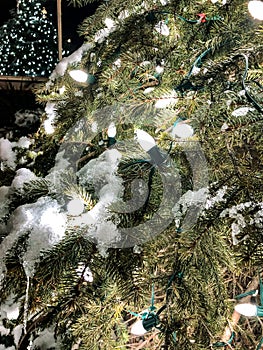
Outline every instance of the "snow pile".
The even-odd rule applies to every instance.
[[[29,138],[25,136],[24,136],[20,137],[20,138],[17,143],[12,143],[15,145],[20,148],[22,148],[29,149],[30,145],[34,142],[34,140]]]
[[[55,103],[47,102],[45,109],[45,110],[47,117],[47,118],[44,122],[44,128],[47,134],[52,134],[55,130],[53,124],[54,120],[56,116],[56,113],[55,108],[56,104]]]
[[[0,326],[0,332],[1,336],[4,336],[9,334],[10,333],[10,329],[6,328],[2,323],[1,321]],[[0,348],[1,350],[1,346]]]
[[[11,169],[15,169],[16,165],[16,153],[12,151],[13,146],[11,142],[9,140],[2,138],[0,140],[0,156],[1,166],[1,170],[4,170],[6,167]]]
[[[207,197],[207,199],[205,205],[205,209],[209,209],[215,205],[216,204],[220,202],[225,201],[225,199],[224,197],[227,192],[228,188],[227,186],[224,186],[218,190],[216,194],[212,195],[210,193]]]
[[[100,43],[102,43],[110,34],[116,30],[116,24],[112,19],[108,18],[107,17],[104,21],[104,22],[106,25],[106,27],[100,30],[95,34],[94,41]]]
[[[244,202],[226,209],[221,213],[220,217],[228,217],[234,219],[231,225],[232,235],[232,241],[233,245],[236,245],[248,238],[248,235],[244,235],[241,239],[238,239],[238,235],[240,235],[245,228],[250,225],[254,225],[259,228],[263,228],[263,203]],[[257,211],[254,213],[255,209]]]
[[[1,304],[0,308],[1,312],[1,318],[3,319],[14,320],[18,318],[19,314],[20,303],[16,303],[15,300],[15,296],[13,293],[9,295],[9,296],[5,301],[5,302]]]
[[[179,203],[184,207],[183,212],[186,211],[189,206],[195,205],[199,205],[203,203],[207,196],[207,188],[201,188],[200,190],[194,191],[189,190],[183,195],[181,197]]]
[[[26,168],[20,168],[20,169],[16,171],[16,174],[11,184],[11,188],[16,189],[16,190],[21,189],[24,185],[24,184],[29,182],[32,180],[36,179],[37,177],[35,174],[28,169]]]
[[[41,331],[36,339],[34,339],[32,346],[33,349],[38,348],[42,350],[54,349],[60,349],[60,343],[55,340],[54,336],[55,330],[54,332],[54,327],[50,327],[46,329],[42,331]]]
[[[10,229],[10,233],[2,241],[0,247],[0,256],[5,257],[6,253],[10,250],[17,241],[18,238],[29,232],[29,235],[27,249],[22,258],[24,268],[27,276],[33,277],[35,264],[38,260],[41,252],[50,248],[61,240],[64,236],[66,225],[66,216],[60,210],[60,206],[57,201],[48,197],[42,197],[35,203],[22,205],[14,211],[9,221],[8,226]],[[0,279],[4,278],[5,266],[4,261],[1,261],[0,266]]]
[[[223,186],[214,194],[209,193],[209,188],[205,187],[198,189],[200,190],[192,191],[190,190],[183,194],[173,209],[173,212],[175,220],[176,225],[178,228],[181,224],[182,217],[186,214],[189,208],[197,208],[199,214],[200,210],[208,210],[213,207],[218,203],[223,202],[226,200],[225,198],[228,188],[227,186]],[[202,215],[206,212],[203,211]]]
[[[5,345],[1,344],[0,344],[0,350],[16,350],[14,346],[8,347],[9,348],[5,347]]]
[[[20,127],[24,127],[28,128],[32,127],[32,125],[36,124],[40,119],[41,113],[42,115],[42,110],[38,109],[37,110],[33,110],[17,111],[15,114],[15,124]]]
[[[10,202],[9,198],[8,196],[10,187],[8,186],[4,186],[0,187],[0,219],[4,217],[4,216],[8,214],[9,210],[8,211],[8,206]],[[1,229],[0,231],[1,233]]]
[[[4,172],[5,168],[9,168],[13,170],[16,168],[17,158],[17,148],[24,149],[29,149],[30,145],[34,143],[34,140],[29,138],[25,136],[23,136],[16,142],[11,142],[7,139],[3,138],[0,138],[0,156],[1,170]]]
[[[123,194],[123,188],[122,179],[116,175],[118,165],[121,155],[116,149],[109,149],[96,159],[92,160],[87,164],[78,172],[79,182],[82,186],[92,185],[94,188],[99,200],[95,206],[89,211],[77,217],[69,218],[69,224],[73,226],[89,226],[87,233],[88,236],[96,239],[100,248],[103,246],[106,250],[112,243],[119,239],[119,234],[115,225],[109,220],[112,214],[110,212],[110,205],[119,200]]]
[[[21,337],[23,330],[23,326],[24,325],[20,324],[18,325],[14,328],[12,333],[14,336],[14,342],[17,347],[18,347],[19,341]]]
[[[172,210],[174,216],[176,227],[180,227],[182,223],[181,224],[182,217],[186,215],[190,207],[192,211],[195,207],[196,208],[195,213],[199,215],[200,208],[201,210],[204,206],[206,201],[208,190],[206,187],[193,191],[189,190],[181,196],[179,200],[176,204]],[[193,215],[193,218],[195,218],[195,215]],[[191,220],[190,217],[189,220]]]
[[[250,223],[251,225],[254,224],[257,228],[261,228],[262,230],[263,226],[263,203],[260,203],[260,205],[261,209],[253,216],[255,217],[250,219]]]
[[[5,217],[9,212],[9,208],[8,208],[10,201],[10,193],[11,193],[15,190],[21,190],[25,183],[27,183],[37,178],[37,176],[27,168],[20,168],[20,169],[16,171],[16,174],[12,181],[11,186],[1,186],[0,189],[0,219]]]
[[[86,282],[93,282],[93,276],[92,272],[89,267],[88,267],[84,264],[86,263],[80,262],[77,267],[76,272],[78,276],[83,278]]]

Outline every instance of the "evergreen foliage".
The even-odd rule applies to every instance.
[[[0,220],[1,248],[8,247],[2,269],[2,304],[12,292],[22,305],[17,320],[5,320],[5,326],[11,330],[20,325],[24,327],[16,349],[26,349],[31,341],[35,349],[40,332],[53,326],[58,349],[163,349],[198,350],[229,346],[239,350],[255,348],[261,339],[262,324],[259,318],[232,320],[236,295],[259,283],[258,272],[262,274],[262,234],[263,216],[262,183],[263,145],[262,138],[263,114],[262,93],[263,78],[262,24],[249,15],[246,0],[208,1],[140,0],[128,1],[111,0],[100,4],[95,14],[84,21],[79,29],[86,42],[81,50],[59,63],[47,84],[37,92],[38,101],[47,104],[46,115],[30,149],[38,155],[24,165],[39,177],[14,186],[14,171],[0,170],[8,175],[6,201]],[[139,313],[151,307],[152,284],[154,287],[154,306],[160,311],[160,325],[143,335],[131,335],[131,327]],[[135,129],[143,129],[154,138],[158,147],[167,159],[158,166],[133,138]],[[72,69],[84,69],[92,79],[84,83],[75,82],[69,74]],[[33,269],[28,268],[28,252],[33,252],[43,236],[48,242],[34,259]],[[192,126],[195,134],[184,138],[172,133],[178,124]],[[107,130],[112,121],[117,126],[116,143],[108,148]],[[50,223],[55,216],[59,224],[54,232],[42,219],[47,210]],[[54,115],[54,133],[46,133],[44,125]],[[79,214],[72,213],[68,205],[74,201],[80,205]],[[79,0],[70,2],[80,6],[94,1]],[[21,226],[17,228],[16,217],[21,218]],[[85,217],[84,227],[78,220]],[[35,210],[38,215],[30,219]]]

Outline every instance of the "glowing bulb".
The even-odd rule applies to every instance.
[[[108,137],[114,138],[116,135],[116,127],[114,123],[113,122],[109,125],[107,133],[108,135]]]
[[[82,70],[72,70],[70,71],[69,72],[70,76],[76,81],[82,83],[91,84],[95,83],[95,76],[91,74],[89,74]]]
[[[69,214],[73,216],[77,216],[83,213],[84,209],[84,204],[82,200],[78,199],[72,199],[72,200],[68,202],[67,206],[67,210]]]
[[[147,152],[151,149],[156,145],[154,138],[146,132],[142,130],[138,129],[135,132],[139,143],[142,148]]]
[[[136,321],[134,324],[133,324],[131,328],[131,333],[139,336],[144,334],[148,331],[144,328],[143,323],[143,321],[141,320]]]
[[[239,304],[235,306],[235,310],[242,315],[249,317],[253,316],[257,316],[257,306],[253,304],[247,303],[242,303],[244,304]]]
[[[254,1],[249,1],[248,5],[248,9],[253,18],[260,20],[263,20],[263,2],[261,1],[256,0]]]
[[[69,74],[72,78],[78,82],[84,83],[86,82],[88,78],[88,74],[82,70],[71,70],[69,73]]]
[[[192,136],[193,136],[194,132],[193,128],[189,125],[184,123],[179,123],[175,125],[172,130],[172,136],[175,137],[184,138],[188,138]]]
[[[155,165],[159,166],[160,165],[166,160],[166,156],[160,152],[159,148],[157,146],[153,137],[143,130],[138,129],[135,131],[137,138],[137,139],[141,147],[150,155],[152,163]]]
[[[60,89],[59,87],[59,92],[61,95],[66,91],[66,87],[63,85]]]

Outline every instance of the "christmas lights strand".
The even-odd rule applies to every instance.
[[[246,96],[249,101],[253,103],[254,107],[261,113],[263,113],[263,106],[259,105],[256,100],[252,97],[246,84],[246,80],[249,67],[248,62],[248,56],[245,54],[241,53],[241,54],[236,55],[232,58],[234,59],[240,57],[242,57],[245,61],[245,69],[242,78],[242,86],[245,92]],[[261,89],[262,87],[257,81],[256,83]]]
[[[190,20],[185,18],[185,17],[178,15],[176,16],[180,19],[188,23],[193,24],[208,23],[212,21],[221,21],[224,19],[220,16],[218,16],[206,17],[206,15],[205,13],[201,13],[196,15],[201,18],[197,19],[198,20]]]
[[[218,342],[211,345],[213,347],[217,347],[219,346],[215,344],[221,344],[222,347],[227,345],[229,343],[227,343],[231,338],[233,334],[233,330],[234,328],[238,323],[241,316],[236,310],[234,310],[232,315],[230,324],[227,326],[226,327],[223,334],[221,342]],[[254,291],[258,285],[259,281],[258,282],[258,277],[254,277],[249,286],[244,294],[248,293],[253,290]],[[242,300],[242,302],[249,302],[251,297],[251,294],[249,294],[239,300]],[[226,344],[224,345],[222,345],[222,344]]]
[[[235,338],[235,332],[232,332],[232,333],[229,340],[225,342],[221,341],[223,342],[217,342],[213,344],[212,343],[212,347],[225,347],[232,344],[232,343]]]
[[[183,79],[179,85],[174,88],[176,90],[181,92],[182,95],[185,91],[192,90],[194,90],[195,91],[203,89],[203,86],[201,85],[197,85],[195,86],[191,83],[190,78],[195,68],[200,68],[200,67],[202,64],[202,60],[207,54],[211,52],[211,48],[208,48],[208,49],[201,53],[194,62],[191,67],[189,71],[185,77]]]
[[[167,335],[169,334],[172,335],[172,340],[175,345],[177,341],[176,335],[176,331],[171,330],[169,327],[165,327],[160,321],[159,315],[168,307],[170,292],[170,288],[175,279],[178,278],[180,283],[183,277],[183,273],[179,272],[174,272],[171,276],[167,283],[166,292],[165,303],[157,310],[154,304],[154,284],[152,284],[151,304],[146,311],[139,314],[131,311],[129,311],[130,314],[140,318],[141,320],[135,322],[131,329],[131,333],[138,335],[142,335],[147,332],[151,331],[154,328],[158,329],[160,332],[165,333],[165,344],[162,346],[166,349],[169,344],[167,344],[168,339]]]

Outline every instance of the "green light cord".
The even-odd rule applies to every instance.
[[[247,55],[246,55],[242,53],[242,54],[235,55],[233,58],[242,57],[245,61],[245,69],[242,78],[242,86],[245,91],[246,96],[249,101],[253,103],[254,107],[261,113],[263,113],[263,107],[256,102],[256,101],[251,95],[246,85],[246,80],[248,69],[248,59]],[[256,83],[259,87],[263,87],[258,83],[256,81]]]
[[[186,76],[186,78],[189,78],[192,74],[193,71],[195,67],[198,67],[199,68],[202,64],[201,60],[211,51],[211,48],[208,48],[208,49],[204,51],[204,52],[200,54],[194,62],[190,70]]]
[[[134,316],[139,317],[140,317],[140,314],[136,313],[132,311],[128,310],[129,313]]]
[[[212,21],[221,20],[223,20],[223,18],[219,16],[213,16],[211,17],[205,17],[205,21],[204,23]],[[183,17],[184,16],[177,15],[178,18],[188,23],[195,24],[195,23],[199,23],[199,20],[190,20]]]
[[[247,296],[255,294],[257,290],[252,290],[247,292],[246,292],[235,296],[234,298],[238,300],[243,298]]]
[[[217,342],[213,344],[212,343],[212,347],[224,347],[231,344],[235,337],[235,333],[233,331],[230,338],[227,342]]]
[[[156,309],[154,305],[154,284],[152,284],[152,290],[151,301],[151,305],[149,309],[151,311],[155,310]]]
[[[203,88],[203,86],[194,86],[189,79],[195,67],[199,67],[198,68],[202,65],[202,58],[204,58],[211,50],[211,48],[209,48],[206,50],[198,56],[196,60],[195,60],[188,73],[183,79],[179,85],[174,88],[175,90],[179,90],[181,93],[182,95],[185,91],[192,90],[196,91]]]
[[[174,343],[178,342],[177,341],[177,335],[175,330],[172,334],[172,338]]]
[[[154,305],[154,284],[152,284],[152,288],[151,301],[151,306],[148,308],[149,312],[139,313],[141,314],[136,313],[132,311],[128,310],[129,313],[134,316],[139,317],[143,320],[147,318],[149,315],[150,314],[156,315],[155,314],[156,307]]]
[[[262,337],[256,348],[256,350],[261,350],[261,348],[263,344],[263,339]]]
[[[263,285],[262,280],[263,279],[259,278],[260,292],[260,302],[262,306],[263,304]]]
[[[183,277],[183,273],[181,272],[174,272],[170,278],[167,284],[167,290],[171,285],[172,283],[175,279],[177,277],[181,280]]]
[[[188,23],[192,23],[193,24],[198,22],[198,20],[189,20],[179,15],[177,15],[178,18]]]

